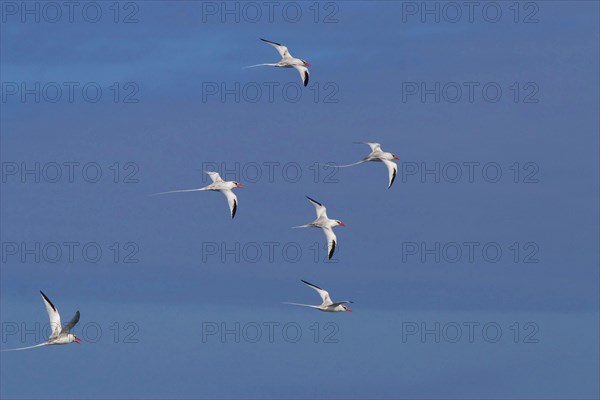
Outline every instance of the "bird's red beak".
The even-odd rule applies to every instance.
[[[77,337],[75,339],[75,343],[80,344],[81,339]]]
[[[347,225],[343,222],[341,220],[339,226],[345,226]]]
[[[239,182],[238,182],[236,187],[239,188],[244,188],[243,184]]]
[[[305,66],[308,67],[312,66],[311,65],[309,62],[305,62]]]
[[[352,312],[353,311],[349,308],[347,307],[344,309],[348,312]]]
[[[393,155],[393,158],[396,160],[400,160],[398,159],[400,158],[395,155]]]

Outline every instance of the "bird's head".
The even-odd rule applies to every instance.
[[[352,312],[352,310],[350,308],[343,305],[342,304],[342,309],[343,307],[344,311],[348,312]]]
[[[80,338],[75,335],[72,335],[72,341],[78,344],[80,344],[81,340]]]
[[[237,188],[243,188],[244,186],[243,187],[242,183],[235,181],[233,181],[234,187]]]
[[[346,226],[346,225],[343,221],[337,220],[334,221],[338,224],[335,226]]]
[[[300,60],[303,62],[304,66],[308,67],[312,65],[307,61],[305,60]]]

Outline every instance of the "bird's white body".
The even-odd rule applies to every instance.
[[[397,174],[397,164],[393,161],[399,159],[395,154],[388,152],[383,151],[379,143],[357,142],[357,143],[369,145],[371,149],[371,153],[358,162],[352,164],[339,166],[340,168],[344,167],[348,167],[360,164],[366,162],[383,162],[388,170],[388,189],[392,186]]]
[[[241,188],[243,187],[241,183],[234,181],[224,181],[217,172],[205,171],[206,174],[208,174],[212,181],[212,183],[204,187],[193,189],[187,189],[156,193],[153,195],[159,195],[184,192],[205,191],[220,191],[227,199],[232,220],[235,217],[238,205],[237,196],[233,193],[232,189],[237,188]]]
[[[325,290],[306,281],[302,280],[302,282],[309,286],[318,292],[322,300],[322,305],[311,305],[296,303],[284,303],[286,304],[295,305],[314,308],[326,312],[353,312],[350,308],[344,305],[345,304],[352,303],[352,301],[345,301],[333,302],[330,297],[329,293]]]
[[[62,345],[71,343],[76,341],[76,336],[72,334],[68,333],[70,334],[62,335],[60,336],[52,339],[48,339],[48,341],[47,341],[49,345]]]
[[[5,351],[12,351],[29,349],[42,346],[51,345],[62,345],[74,342],[78,344],[80,343],[80,339],[75,335],[70,333],[70,331],[78,322],[80,318],[80,313],[78,310],[71,320],[63,327],[61,325],[61,320],[60,315],[57,309],[45,294],[41,290],[40,293],[45,304],[52,330],[50,336],[46,341],[36,345],[22,348],[2,350]]]
[[[322,229],[327,239],[328,251],[328,259],[331,259],[337,246],[337,238],[333,231],[333,228],[339,226],[345,226],[344,222],[337,220],[329,219],[327,215],[325,206],[307,196],[307,199],[315,206],[317,217],[313,222],[303,225],[295,227],[293,228],[309,228],[309,227]]]
[[[286,46],[278,43],[263,39],[261,40],[273,46],[278,52],[282,58],[279,62],[275,63],[267,63],[250,66],[250,67],[263,66],[267,66],[285,68],[294,68],[298,71],[303,82],[304,86],[307,86],[309,79],[309,71],[307,67],[311,65],[307,61],[297,58],[293,57]]]

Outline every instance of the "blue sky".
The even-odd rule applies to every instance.
[[[40,23],[3,4],[1,29],[2,251],[0,310],[3,349],[34,344],[43,325],[48,321],[38,290],[44,290],[67,319],[78,309],[82,318],[75,330],[85,343],[0,354],[0,395],[4,398],[593,398],[599,397],[599,316],[598,3],[542,1],[516,9],[499,1],[501,15],[495,24],[477,8],[470,23],[466,9],[457,23],[448,22],[452,12],[439,2],[440,22],[407,13],[414,2],[320,2],[317,22],[313,3],[279,3],[270,22],[265,11],[257,23],[240,2],[237,22],[216,3],[152,1],[121,4],[117,24],[109,3],[98,3],[103,13],[96,24],[87,21],[78,9],[70,22],[64,9],[59,22],[50,23],[40,4]],[[216,165],[226,178],[243,181],[236,219],[229,219],[225,199],[217,193],[190,193],[150,198],[151,193],[206,185],[201,169]],[[336,229],[339,245],[334,262],[324,262],[322,232],[289,228],[312,220],[314,213],[306,194],[326,204],[329,215],[348,224]],[[362,158],[369,149],[353,141],[375,141],[400,157],[398,179],[389,191],[384,166],[367,164],[332,172],[314,163],[350,163]],[[277,61],[277,53],[258,38],[286,43],[291,53],[312,63],[310,87],[302,88],[296,71],[242,66]],[[328,289],[334,299],[354,299],[353,313],[330,314],[280,304],[286,301],[317,304],[318,296],[300,278]],[[408,88],[436,88],[440,96],[407,93]],[[298,7],[303,15],[294,24],[282,8]],[[40,101],[21,92],[22,85],[34,90],[38,81]],[[101,88],[102,94],[95,103],[82,87]],[[61,99],[53,103],[55,86],[63,88]],[[21,174],[39,164],[40,173]],[[20,245],[39,253],[39,262]],[[132,11],[137,22],[122,23]],[[76,88],[68,101],[67,82]]]

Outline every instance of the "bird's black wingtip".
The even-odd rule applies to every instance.
[[[318,289],[320,290],[324,290],[323,289],[316,285],[301,279],[302,282],[308,285]]]
[[[235,215],[236,215],[237,207],[237,201],[234,200],[234,206],[232,212],[231,218],[234,219]]]
[[[309,81],[309,76],[308,72],[305,72],[304,87],[306,87],[308,85]]]
[[[260,39],[260,40],[265,41],[265,42],[279,46],[284,46],[280,43],[279,43],[269,40],[261,38]]]
[[[328,258],[330,261],[335,251],[336,246],[336,242],[334,241],[332,241],[332,247],[330,252],[329,253]]]
[[[306,198],[315,203],[321,206],[322,206],[322,204],[308,196],[305,196]]]
[[[397,172],[398,171],[394,170],[391,181],[388,187],[388,189],[390,189],[394,182],[397,174]]]
[[[56,311],[56,307],[54,305],[46,295],[40,290],[40,293],[45,300],[46,301],[48,302],[54,311]]]
[[[301,278],[301,282],[302,282],[307,285],[315,287],[313,286],[316,286],[312,284],[302,279]]]

